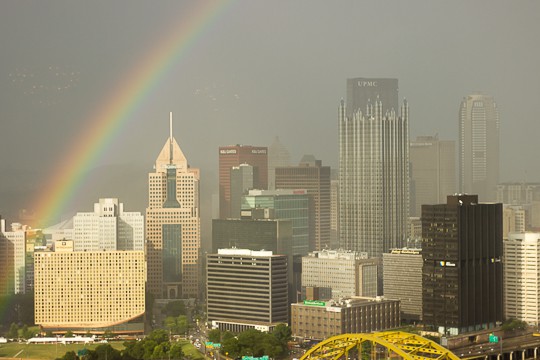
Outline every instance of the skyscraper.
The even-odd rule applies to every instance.
[[[461,104],[459,115],[459,150],[460,168],[459,173],[460,189],[461,193],[478,194],[480,201],[495,201],[497,186],[499,179],[499,113],[493,97],[480,94],[473,94],[464,98]]]
[[[230,146],[223,146],[219,148],[219,209],[220,219],[225,219],[230,217],[231,202],[231,168],[236,167],[244,163],[252,166],[254,179],[253,184],[253,188],[265,190],[268,188],[268,151],[267,147],[256,147],[248,145],[232,145]]]
[[[351,115],[347,115],[346,104],[342,99],[339,109],[339,176],[340,198],[339,204],[340,222],[340,246],[345,249],[369,253],[369,257],[380,257],[392,248],[400,247],[407,236],[407,221],[409,213],[409,149],[408,126],[408,105],[405,100],[401,108],[401,116],[398,116],[394,109],[390,109],[379,99],[366,102],[365,107],[358,101],[353,102],[356,107]],[[350,94],[349,89],[347,98],[360,97],[359,90]]]
[[[246,194],[251,189],[253,189],[254,175],[253,170],[253,166],[246,164],[241,164],[238,166],[233,166],[230,171],[230,212],[229,217],[234,218],[240,218],[241,207],[242,203],[242,196]]]
[[[273,142],[268,149],[268,190],[275,190],[275,168],[289,166],[290,164],[290,153],[280,141],[278,137],[276,136]]]
[[[329,166],[322,166],[321,160],[316,160],[313,155],[304,155],[298,166],[281,167],[275,168],[275,179],[276,189],[303,189],[307,190],[307,194],[311,196],[312,205],[310,211],[310,238],[309,251],[326,249],[330,244],[330,180],[331,172]]]
[[[503,320],[503,280],[502,257],[503,253],[502,230],[502,203],[478,203],[478,195],[454,195],[447,197],[447,204],[422,205],[422,216],[423,298],[423,310],[422,315],[425,326],[429,329],[452,335],[494,327]]]
[[[198,297],[199,274],[198,266],[200,243],[199,184],[199,169],[189,167],[187,160],[172,134],[172,115],[171,113],[170,128],[170,134],[155,163],[155,171],[149,174],[149,205],[146,212],[147,261],[148,267],[148,290],[157,298],[167,299],[185,297]]]
[[[444,202],[447,195],[455,194],[456,190],[455,144],[455,141],[448,141],[440,140],[437,135],[434,136],[418,136],[415,141],[410,141],[411,185],[411,197],[410,216],[417,217],[421,215],[421,206],[424,204],[436,204]]]

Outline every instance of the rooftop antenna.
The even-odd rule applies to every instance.
[[[170,130],[170,134],[169,141],[170,148],[169,150],[170,152],[170,156],[169,160],[171,165],[173,162],[173,139],[172,120],[172,112],[170,112],[170,125],[169,123]]]

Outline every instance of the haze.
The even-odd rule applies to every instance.
[[[168,113],[174,112],[174,134],[191,165],[202,170],[203,237],[211,214],[211,196],[217,193],[217,150],[219,146],[236,143],[269,146],[276,135],[289,150],[295,164],[303,154],[313,154],[325,164],[337,167],[337,107],[346,90],[347,77],[398,77],[400,98],[407,98],[410,105],[410,136],[439,134],[439,138],[457,140],[457,118],[460,101],[467,94],[477,91],[494,96],[499,108],[501,123],[501,181],[540,181],[536,147],[540,126],[536,112],[540,89],[540,46],[540,2],[474,1],[305,1],[241,1],[228,3],[211,22],[205,24],[183,56],[156,87],[140,100],[139,109],[130,119],[106,156],[88,168],[88,180],[63,213],[71,216],[74,210],[88,211],[99,197],[119,197],[129,211],[142,211],[147,207],[147,175],[168,135]],[[140,60],[148,55],[176,22],[188,20],[194,9],[204,5],[202,1],[127,1],[58,1],[0,1],[0,214],[10,222],[20,208],[30,208],[57,163],[63,160],[71,140],[80,136],[80,131],[108,94]]]

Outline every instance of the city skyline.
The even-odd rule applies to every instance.
[[[309,1],[309,8],[314,16],[306,16],[306,1],[288,5],[286,13],[280,5],[239,1],[225,3],[211,10],[210,2],[200,2],[210,10],[192,8],[189,3],[165,3],[157,7],[140,2],[130,3],[130,18],[124,20],[126,2],[119,2],[106,8],[101,4],[24,4],[8,1],[1,4],[2,43],[6,49],[0,72],[5,81],[0,89],[0,113],[1,123],[0,160],[3,164],[0,213],[9,221],[13,221],[13,213],[22,208],[32,209],[46,190],[44,183],[57,185],[51,174],[75,151],[96,120],[96,113],[115,92],[129,73],[156,48],[156,40],[177,29],[199,10],[208,15],[191,34],[182,56],[152,88],[141,88],[137,103],[106,146],[91,160],[79,161],[80,181],[58,209],[57,216],[73,215],[73,211],[99,197],[122,197],[130,209],[142,211],[146,204],[141,187],[152,162],[151,152],[161,141],[166,125],[160,130],[159,120],[171,110],[178,114],[184,130],[178,138],[191,161],[205,173],[201,186],[206,197],[216,193],[217,165],[215,150],[220,144],[247,143],[269,146],[276,134],[289,150],[293,164],[305,153],[312,153],[334,169],[337,164],[337,131],[335,112],[341,98],[345,96],[344,83],[347,78],[376,76],[400,79],[401,91],[415,107],[410,126],[411,136],[439,134],[444,139],[457,140],[456,119],[461,98],[479,89],[498,100],[501,122],[501,180],[538,180],[540,171],[534,168],[534,131],[526,129],[533,112],[534,97],[540,92],[537,66],[540,54],[535,47],[525,46],[538,32],[538,3],[527,3],[516,6],[489,3],[491,17],[483,17],[486,3],[427,4],[418,2],[383,4],[372,2],[358,4],[347,2],[339,6]],[[373,28],[381,29],[376,34],[364,38],[361,46],[349,47],[346,56],[341,56],[343,44],[356,42],[359,35]],[[391,20],[383,28],[374,17],[363,22],[353,21],[358,13],[380,14]],[[143,177],[125,186],[118,173],[131,178]],[[210,200],[202,198],[203,214],[210,214]],[[380,49],[371,55],[365,56],[368,48]],[[454,56],[465,52],[470,56]],[[110,135],[102,129],[101,136]]]

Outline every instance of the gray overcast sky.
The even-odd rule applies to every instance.
[[[501,180],[540,181],[536,145],[540,127],[537,112],[540,89],[540,1],[294,1],[232,1],[205,27],[189,50],[152,92],[147,94],[106,157],[88,169],[88,182],[72,205],[88,211],[99,196],[119,196],[129,211],[143,211],[147,203],[146,178],[168,134],[168,111],[175,112],[175,136],[192,166],[202,168],[204,202],[208,216],[211,193],[217,191],[217,146],[231,144],[269,145],[277,134],[296,162],[308,152],[335,168],[337,164],[337,106],[345,94],[347,77],[398,77],[401,97],[410,101],[410,136],[439,134],[439,138],[457,140],[457,114],[462,97],[476,90],[494,96],[499,106],[501,122]],[[50,171],[69,151],[70,140],[78,137],[90,115],[106,101],[105,97],[137,62],[148,55],[176,22],[185,21],[203,1],[157,1],[110,1],[0,1],[0,215],[12,214],[15,208],[26,207],[41,189],[40,183],[51,176]]]

